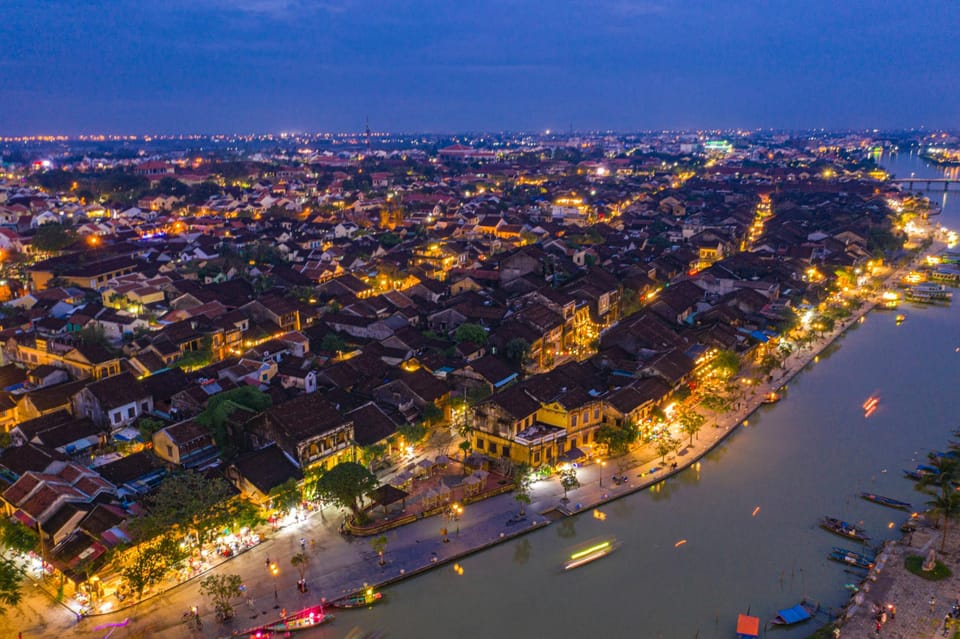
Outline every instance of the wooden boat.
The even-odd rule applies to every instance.
[[[243,636],[247,636],[251,639],[265,639],[278,634],[310,629],[334,620],[334,616],[324,612],[319,605],[299,612],[275,623],[271,623],[243,632]]]
[[[605,540],[573,553],[570,558],[562,566],[564,571],[568,571],[586,564],[606,556],[619,548],[620,544],[614,540]]]
[[[344,609],[368,607],[373,605],[381,601],[383,597],[383,593],[374,591],[371,587],[365,590],[327,603],[328,607]]]
[[[940,471],[936,467],[920,464],[918,464],[915,470],[903,470],[904,476],[912,480],[918,481],[938,475]]]
[[[898,314],[895,319],[897,324],[901,324],[905,321],[906,317],[904,314]]]
[[[828,531],[848,539],[853,539],[859,541],[866,541],[870,539],[863,530],[854,525],[839,519],[831,517],[823,517],[820,521],[820,527]]]
[[[774,618],[770,620],[769,625],[792,625],[806,621],[812,618],[819,610],[820,604],[804,599],[801,603],[790,608],[779,610]]]
[[[884,496],[866,492],[861,492],[859,497],[877,504],[892,508],[904,510],[911,510],[911,504]]]
[[[781,395],[775,391],[771,391],[764,395],[761,401],[765,404],[770,404],[778,402],[781,398]]]
[[[851,550],[838,547],[833,547],[827,558],[847,565],[868,570],[873,567],[873,557]]]

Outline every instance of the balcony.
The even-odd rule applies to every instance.
[[[539,423],[534,424],[522,430],[513,438],[517,443],[527,446],[534,446],[541,445],[567,437],[567,432],[565,428]]]

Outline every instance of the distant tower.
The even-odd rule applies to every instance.
[[[369,125],[369,117],[367,116],[366,118],[365,137],[366,148],[369,155],[371,147],[371,131]]]

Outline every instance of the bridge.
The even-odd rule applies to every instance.
[[[931,190],[934,185],[943,185],[945,191],[949,190],[950,184],[960,184],[960,178],[928,178],[913,177],[909,178],[893,178],[891,182],[912,187],[918,184],[925,184],[927,190]]]

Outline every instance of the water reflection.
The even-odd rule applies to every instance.
[[[532,549],[532,545],[527,537],[524,537],[515,544],[514,549],[514,562],[521,565],[526,564],[530,558]]]
[[[558,522],[557,523],[557,532],[559,537],[564,538],[571,538],[576,537],[576,517],[566,517]]]

